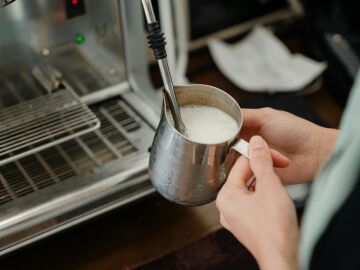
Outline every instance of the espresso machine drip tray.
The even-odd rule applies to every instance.
[[[57,90],[27,101],[8,107],[0,109],[0,166],[64,142],[80,136],[100,128],[100,121],[90,109],[82,102],[74,91],[69,87],[64,86],[63,89]]]

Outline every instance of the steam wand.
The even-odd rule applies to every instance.
[[[148,39],[150,47],[153,50],[155,58],[157,59],[161,74],[165,90],[168,96],[169,100],[169,104],[171,113],[174,120],[175,127],[180,133],[185,134],[185,126],[182,120],[174,89],[173,83],[170,71],[168,64],[166,51],[165,47],[166,43],[165,39],[164,34],[161,30],[160,25],[156,18],[152,4],[151,0],[142,0],[143,7],[145,12],[147,23],[147,30],[149,34]]]

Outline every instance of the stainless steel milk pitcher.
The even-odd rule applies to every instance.
[[[173,202],[184,205],[191,205],[193,206],[207,204],[215,199],[219,190],[225,181],[235,161],[236,156],[231,149],[234,149],[248,158],[248,144],[242,140],[238,140],[243,120],[241,109],[237,102],[229,95],[223,91],[215,87],[204,85],[188,85],[186,86],[175,86],[176,97],[180,106],[191,105],[203,105],[217,108],[223,111],[232,117],[238,124],[238,131],[233,137],[221,143],[210,145],[194,142],[189,139],[177,131],[172,124],[171,114],[168,109],[168,104],[165,96],[164,99],[161,119],[156,133],[151,151],[149,166],[150,177],[154,186],[164,197]]]

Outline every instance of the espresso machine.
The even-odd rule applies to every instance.
[[[30,0],[4,1],[0,3],[3,7],[0,11],[0,111],[0,255],[4,254],[108,211],[144,197],[154,192],[147,173],[149,151],[160,114],[160,93],[152,88],[147,70],[148,62],[144,32],[143,12],[140,1],[128,0]]]
[[[0,12],[0,131],[0,256],[104,213],[148,196],[155,191],[149,180],[148,171],[149,152],[161,114],[162,93],[153,88],[148,72],[149,56],[144,33],[145,25],[144,16],[140,0],[2,0]],[[202,1],[158,0],[160,21],[166,34],[168,42],[167,50],[170,67],[175,83],[188,83],[185,74],[189,52],[203,47],[210,37],[228,38],[247,30],[259,23],[269,23],[296,16],[299,12],[297,0],[285,0],[280,5],[259,1],[264,7],[260,18],[255,5],[253,16],[232,21],[222,26],[223,30],[213,33],[198,27],[209,23],[196,23],[192,13],[206,3]]]

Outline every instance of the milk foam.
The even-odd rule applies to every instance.
[[[237,122],[229,115],[221,110],[217,108],[207,106],[195,105],[190,105],[186,106],[180,107],[182,118],[186,128],[187,137],[191,140],[198,143],[209,144],[214,144],[221,143],[233,138],[236,134],[238,130],[239,126]]]

